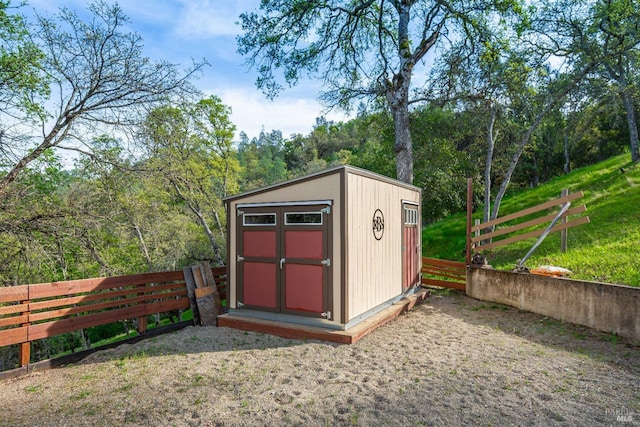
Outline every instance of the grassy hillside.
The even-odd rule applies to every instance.
[[[555,179],[537,188],[511,195],[504,200],[501,207],[501,216],[557,198],[564,187],[572,193],[582,190],[586,196],[573,202],[572,206],[586,205],[590,223],[570,229],[568,233],[568,251],[564,255],[560,251],[560,233],[550,234],[525,264],[530,268],[542,265],[553,265],[568,268],[574,272],[574,278],[640,286],[640,166],[631,164],[629,154],[624,154],[595,165],[576,170],[569,174]],[[423,252],[425,256],[464,261],[465,231],[465,214],[459,214],[428,226],[423,231]],[[489,262],[494,268],[511,270],[528,251],[537,239],[533,238],[507,246],[484,252]],[[481,218],[480,208],[473,218]]]

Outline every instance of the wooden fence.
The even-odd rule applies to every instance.
[[[460,262],[424,257],[422,259],[422,284],[449,288],[466,291],[466,263]]]
[[[583,216],[568,221],[569,216],[581,214],[586,211],[585,205],[569,208],[572,201],[583,197],[582,191],[570,195],[565,189],[561,197],[475,226],[471,224],[473,211],[472,194],[472,181],[469,177],[467,181],[467,238],[465,262],[459,262],[426,257],[422,257],[422,284],[466,291],[467,266],[479,266],[474,259],[472,263],[472,254],[485,250],[517,242],[528,238],[539,237],[538,241],[521,262],[525,260],[548,233],[559,231],[565,231],[571,227],[589,223],[589,216]],[[496,226],[554,208],[562,204],[561,212],[548,214],[497,229]],[[546,229],[531,229],[549,222]],[[512,236],[502,237],[510,234]]]
[[[572,201],[584,196],[582,192],[576,192],[508,215],[483,223],[472,226],[469,212],[467,222],[467,263],[471,262],[471,252],[477,253],[482,250],[486,250],[513,243],[529,238],[542,236],[541,240],[548,233],[566,230],[571,227],[589,223],[589,217],[585,216],[567,220],[569,216],[583,213],[587,210],[584,205],[568,209]],[[553,213],[497,229],[496,226],[544,211],[560,205],[564,205],[560,213]],[[526,230],[549,222],[549,227],[540,229]],[[558,219],[562,222],[556,225]],[[501,237],[509,234],[511,237]],[[494,239],[501,236],[500,240]]]
[[[30,345],[32,341],[96,326],[137,318],[138,333],[146,333],[148,315],[183,309],[190,309],[190,305],[183,271],[173,271],[113,277],[108,277],[5,287],[0,287],[0,346],[19,344],[19,366],[28,366],[30,359]],[[226,297],[226,271],[224,267],[211,269],[221,293]]]

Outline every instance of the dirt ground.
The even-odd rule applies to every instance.
[[[174,333],[96,353],[74,365],[0,382],[0,426],[23,426],[137,425],[146,426],[318,425],[512,425],[523,426],[576,425],[583,426],[606,425],[640,426],[640,344],[504,306],[476,301],[457,293],[440,292],[432,295],[420,306],[368,335],[352,346],[286,339],[225,328],[191,327]]]

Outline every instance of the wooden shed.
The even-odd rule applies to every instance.
[[[342,166],[278,184],[226,198],[228,236],[227,249],[228,305],[230,313],[219,318],[219,325],[234,326],[222,317],[261,319],[344,331],[373,316],[419,289],[421,262],[420,214],[421,190],[417,187],[351,166]]]

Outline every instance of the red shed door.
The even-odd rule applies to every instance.
[[[421,263],[419,214],[418,205],[403,203],[402,207],[403,219],[403,291],[420,282],[420,275]]]
[[[278,232],[279,214],[278,209],[272,209],[246,208],[239,212],[237,242],[238,253],[237,257],[238,295],[239,306],[270,311],[279,311],[279,283],[280,279],[279,256],[280,237]]]
[[[241,208],[238,238],[239,255],[238,260],[238,299],[242,307],[313,317],[331,318],[330,307],[329,282],[331,262],[329,252],[329,240],[331,220],[331,207],[327,205],[287,205],[277,207]]]

